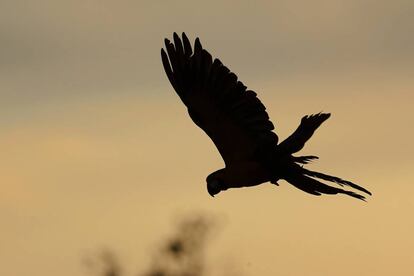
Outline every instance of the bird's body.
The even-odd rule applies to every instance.
[[[249,161],[251,162],[237,163],[230,166],[226,166],[226,168],[217,172],[219,172],[219,176],[222,180],[224,184],[232,188],[253,186],[270,181],[273,175],[260,163],[256,161]]]
[[[359,194],[339,188],[326,185],[315,178],[333,182],[342,186],[349,186],[369,194],[367,190],[351,182],[332,176],[307,170],[303,165],[318,157],[314,156],[306,156],[296,157],[292,155],[302,149],[305,143],[322,123],[329,118],[331,114],[321,113],[303,117],[297,130],[285,140],[278,144],[278,136],[273,132],[274,126],[270,120],[265,107],[257,97],[256,93],[247,89],[237,78],[234,74],[217,59],[213,60],[210,54],[203,49],[197,37],[195,42],[194,53],[188,39],[183,32],[182,41],[174,32],[174,45],[166,39],[165,43],[167,54],[162,48],[161,53],[163,65],[170,82],[185,105],[191,118],[213,141],[225,162],[225,168],[217,170],[207,177],[207,184],[208,192],[213,196],[221,191],[233,188],[253,186],[268,182],[276,184],[279,179],[284,179],[296,187],[304,191],[315,195],[326,194],[345,194],[361,199],[366,198]]]

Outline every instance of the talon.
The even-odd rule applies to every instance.
[[[271,183],[277,186],[279,186],[279,183],[278,185],[277,180],[274,180],[270,181]]]

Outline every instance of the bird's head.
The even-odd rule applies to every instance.
[[[219,170],[209,175],[206,180],[207,184],[207,189],[209,194],[213,197],[221,191],[227,189],[225,184],[222,180],[220,176],[220,175],[222,172],[222,170]]]

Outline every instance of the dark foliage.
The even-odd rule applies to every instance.
[[[200,276],[205,275],[205,256],[206,242],[211,232],[212,226],[214,225],[213,220],[203,216],[196,216],[181,221],[177,226],[172,236],[165,240],[155,252],[149,267],[143,272],[135,274],[138,276]],[[115,254],[109,250],[105,250],[100,254],[93,258],[85,259],[84,263],[88,268],[91,274],[99,276],[123,276],[125,275],[121,267]]]

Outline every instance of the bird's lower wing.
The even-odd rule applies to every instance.
[[[290,136],[280,143],[278,147],[280,152],[283,153],[292,154],[301,150],[319,126],[326,120],[330,117],[330,113],[320,113],[312,115],[303,117],[299,126]]]

